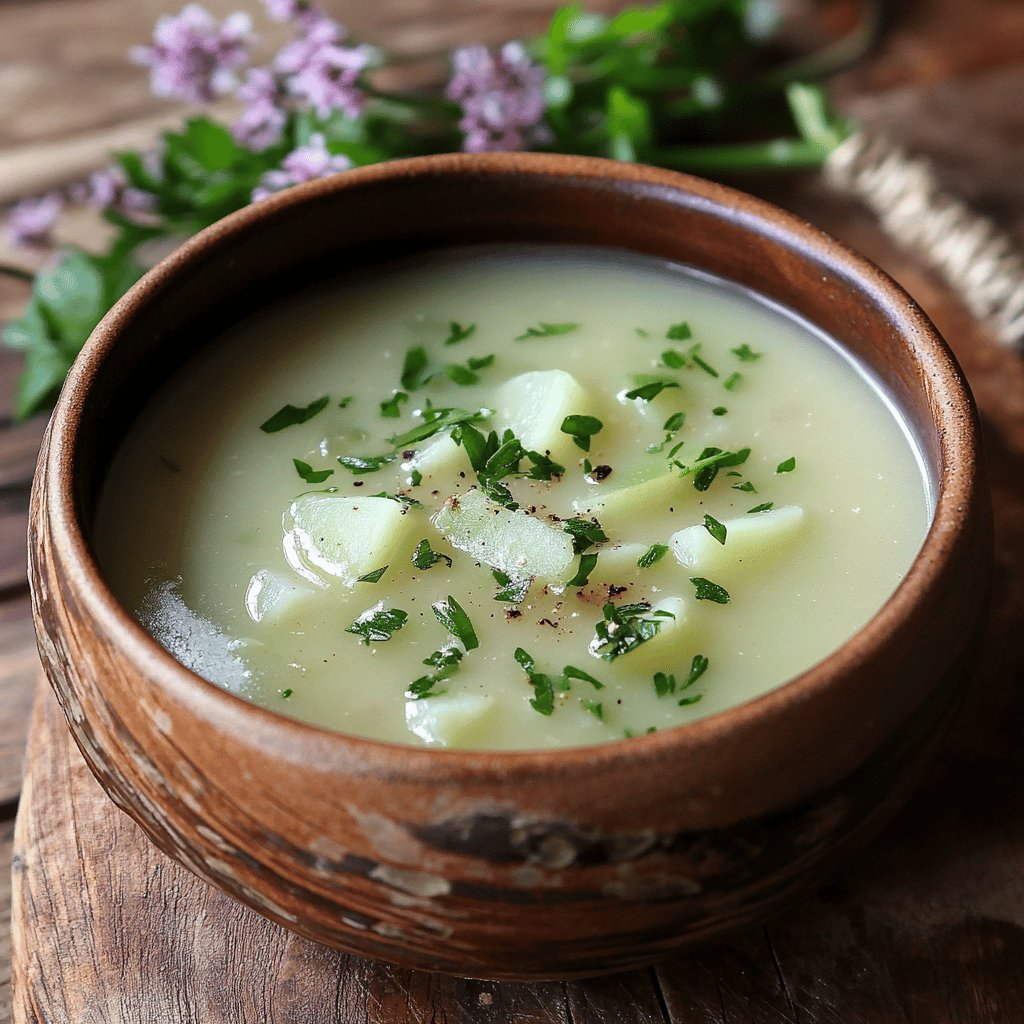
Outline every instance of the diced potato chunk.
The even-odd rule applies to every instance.
[[[556,369],[523,373],[505,382],[495,394],[494,406],[497,410],[495,423],[499,433],[506,428],[511,429],[527,449],[550,454],[556,462],[574,461],[577,450],[570,436],[561,432],[561,425],[566,417],[573,414],[592,414],[592,406],[587,393],[570,373]]]
[[[563,583],[572,576],[575,559],[570,535],[520,510],[510,510],[486,497],[481,491],[474,489],[464,494],[449,496],[433,518],[433,523],[453,546],[468,553],[474,558],[517,579],[532,577],[551,583]]]
[[[679,508],[681,503],[691,501],[692,484],[682,477],[674,470],[641,483],[615,489],[604,490],[573,502],[576,513],[595,517],[607,532],[614,533],[628,527],[635,527],[645,519]]]
[[[289,564],[304,577],[315,582],[323,582],[319,574],[323,573],[353,585],[359,577],[388,563],[409,530],[410,520],[406,507],[397,501],[382,497],[355,497],[319,492],[309,492],[295,499],[284,518],[284,551]]]
[[[803,509],[797,506],[785,506],[768,511],[749,514],[725,521],[726,541],[724,545],[715,540],[703,525],[687,527],[671,536],[669,545],[678,562],[688,569],[712,574],[737,569],[748,563],[756,563],[781,550],[793,542],[802,527],[805,517]]]
[[[301,617],[303,609],[317,593],[315,588],[300,583],[279,573],[262,568],[252,576],[246,589],[245,606],[250,618],[255,622],[277,623],[290,620],[295,622]]]
[[[446,746],[464,746],[472,743],[479,727],[493,716],[498,702],[493,696],[481,693],[445,693],[418,700],[407,700],[405,711],[407,728],[429,745]]]
[[[413,458],[402,463],[402,470],[410,475],[406,482],[412,484],[411,474],[414,469],[420,473],[424,481],[442,480],[449,483],[456,478],[459,472],[471,468],[464,448],[457,444],[447,432],[427,440],[421,449],[417,449]]]

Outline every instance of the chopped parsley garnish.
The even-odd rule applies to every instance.
[[[380,491],[368,496],[386,498],[396,502],[408,508],[415,508],[422,507],[422,503],[415,499],[403,494],[397,494],[384,491]]]
[[[674,440],[675,434],[681,429],[685,422],[685,413],[680,411],[673,414],[666,419],[662,429],[666,432],[663,441],[657,444],[653,443],[648,445],[645,450],[649,453],[661,453],[667,444]],[[670,460],[682,446],[684,442],[679,442],[669,454]]]
[[[306,482],[312,484],[321,483],[334,474],[334,469],[320,470],[314,470],[311,465],[301,460],[292,458],[293,464],[299,476]]]
[[[728,410],[725,406],[719,406],[712,409],[712,414],[716,416],[722,416],[727,414]]]
[[[727,536],[727,529],[725,525],[709,515],[705,513],[703,525],[710,535],[721,545],[725,545]]]
[[[581,326],[579,323],[571,322],[552,323],[540,321],[537,327],[529,327],[520,335],[515,338],[516,342],[530,339],[560,336],[566,335],[575,331]]]
[[[566,586],[571,587],[583,587],[587,585],[590,575],[596,566],[599,556],[595,553],[581,555],[579,566],[577,571],[573,578],[566,582]]]
[[[604,721],[604,712],[603,703],[587,699],[581,699],[582,706],[593,715],[600,720]]]
[[[776,473],[779,474],[791,472],[796,468],[796,457],[790,457],[779,464],[776,469]]]
[[[423,660],[423,664],[434,668],[440,671],[447,671],[450,675],[463,659],[463,652],[454,646],[435,651]]]
[[[674,694],[676,690],[676,680],[674,674],[667,674],[663,672],[656,672],[653,679],[655,689],[657,697],[663,697],[669,695]]]
[[[362,475],[367,473],[379,471],[382,467],[396,460],[396,454],[389,454],[378,456],[341,456],[336,460],[354,475]]]
[[[730,602],[730,594],[722,587],[705,578],[697,577],[689,580],[694,585],[696,600],[706,600],[723,605]]]
[[[688,466],[675,462],[681,471],[680,476],[684,477],[693,473],[694,479],[694,488],[699,491],[706,491],[714,480],[721,469],[741,465],[746,461],[750,453],[750,448],[745,448],[735,452],[726,451],[713,447],[708,447],[703,450],[697,461]]]
[[[575,554],[581,554],[593,545],[607,542],[609,538],[596,520],[579,517],[573,517],[562,522],[563,531],[570,534],[573,538],[573,549]]]
[[[286,688],[280,691],[280,696],[285,699],[289,698],[293,692],[293,688]]]
[[[431,375],[427,372],[429,362],[426,351],[421,345],[408,350],[405,356],[400,380],[403,388],[407,391],[413,391],[424,385]]]
[[[427,539],[423,539],[419,543],[413,555],[412,560],[414,565],[417,569],[424,570],[430,569],[440,561],[446,561],[448,568],[452,566],[452,558],[443,553],[436,552],[432,550]]]
[[[771,510],[774,506],[773,502],[769,501],[758,505],[748,510],[746,514],[751,514],[765,512]]]
[[[455,407],[431,407],[428,402],[428,406],[419,412],[425,422],[402,434],[389,437],[388,441],[395,451],[401,451],[433,436],[443,430],[464,423],[473,423],[488,419],[493,414],[492,410],[483,408],[473,411]]]
[[[421,676],[410,684],[407,689],[405,695],[408,699],[419,700],[441,695],[448,691],[435,689],[439,681],[432,675],[428,676]]]
[[[723,388],[729,391],[733,391],[742,379],[742,375],[738,372],[734,372],[727,377],[723,382]]]
[[[380,415],[387,418],[397,418],[401,415],[400,404],[409,398],[408,393],[401,391],[396,391],[392,397],[380,402]]]
[[[389,641],[394,633],[403,627],[408,617],[406,612],[398,608],[386,609],[381,604],[361,614],[345,631],[361,637],[364,643]]]
[[[466,651],[470,651],[479,647],[479,641],[468,615],[462,607],[450,594],[445,600],[434,602],[432,606],[435,615],[448,632],[461,642]]]
[[[560,428],[561,432],[571,435],[576,446],[585,452],[589,451],[591,437],[601,431],[603,424],[601,420],[593,416],[577,414],[565,417]]]
[[[651,401],[656,397],[664,390],[670,388],[679,388],[679,382],[663,380],[655,380],[632,389],[626,392],[625,397],[631,400],[636,400]]]
[[[358,577],[356,582],[370,583],[375,584],[379,582],[388,568],[387,564],[373,571]]]
[[[549,716],[554,712],[554,685],[550,676],[544,673],[537,672],[534,660],[523,648],[517,647],[514,653],[515,659],[527,674],[530,683],[534,690],[534,697],[530,699],[529,703],[538,713]]]
[[[704,360],[695,352],[691,351],[690,356],[693,363],[700,368],[713,377],[717,378],[719,375],[718,371]]]
[[[704,673],[707,669],[709,664],[708,658],[699,654],[694,656],[688,677],[678,689],[682,692],[690,688]],[[700,701],[704,693],[698,693],[681,697],[677,703],[681,706],[691,705]]]
[[[680,322],[670,326],[666,332],[666,338],[670,340],[686,340],[692,337],[692,330],[687,322]]]
[[[729,350],[743,362],[755,361],[761,358],[762,354],[751,349],[747,343],[744,343],[737,348]]]
[[[422,474],[418,469],[413,469],[410,474],[410,486],[419,486],[422,482]]]
[[[636,327],[635,332],[637,336],[643,338],[647,338],[650,336],[649,332],[645,329],[640,327]]]
[[[495,357],[494,353],[481,357],[470,357],[465,365],[459,364],[448,364],[444,367],[444,371],[453,382],[461,386],[469,386],[479,382],[479,375],[475,371],[488,367],[493,364]]]
[[[508,603],[517,604],[521,603],[525,598],[533,581],[532,576],[522,580],[512,578],[499,570],[493,569],[492,575],[496,582],[502,589],[495,595],[494,600]]]
[[[661,361],[667,367],[673,369],[682,369],[685,365],[685,356],[677,350],[672,349],[668,349],[661,354]]]
[[[347,408],[355,399],[355,395],[350,395],[342,397],[337,404],[338,408],[343,409]]]
[[[663,426],[663,430],[670,432],[675,432],[683,427],[685,420],[685,412],[677,412],[668,417]]]
[[[589,645],[589,653],[606,661],[611,661],[634,650],[640,645],[656,636],[661,626],[660,617],[671,617],[669,613],[654,612],[651,618],[644,617],[651,611],[651,606],[647,601],[617,607],[610,603],[603,606],[603,618],[595,626],[595,634]]]
[[[636,563],[639,568],[644,569],[651,567],[662,558],[668,551],[668,546],[663,544],[652,544],[639,558]]]
[[[446,346],[453,345],[466,339],[473,335],[476,330],[477,324],[463,325],[455,321],[449,322],[449,334],[443,343]]]
[[[506,430],[501,437],[493,430],[486,436],[466,422],[461,422],[452,431],[452,440],[464,447],[471,464],[477,475],[481,489],[488,497],[509,509],[519,508],[503,480],[509,476],[524,476],[530,479],[547,480],[564,473],[564,467],[554,462],[546,455],[525,449],[510,429]],[[531,469],[521,472],[519,466],[524,458],[531,463]]]
[[[298,407],[288,403],[259,426],[264,433],[274,433],[291,426],[305,423],[323,410],[329,402],[329,396],[324,396],[303,407]]]
[[[591,675],[584,671],[571,665],[564,666],[562,675],[563,681],[562,689],[567,690],[570,685],[569,681],[574,679],[590,683],[594,688],[599,690],[604,688],[604,684]]]
[[[732,489],[744,492],[757,493],[755,485],[749,480],[741,483],[733,484]]]
[[[435,672],[429,675],[423,676],[411,683],[406,692],[406,697],[418,700],[440,695],[447,691],[434,689],[438,684],[453,675],[459,669],[464,653],[456,647],[449,647],[436,650],[427,658],[423,660],[423,664],[435,668]]]

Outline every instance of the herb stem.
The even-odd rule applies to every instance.
[[[650,162],[674,169],[703,174],[781,169],[820,168],[831,151],[820,143],[798,138],[777,138],[761,142],[717,145],[679,146],[654,149],[649,154]]]

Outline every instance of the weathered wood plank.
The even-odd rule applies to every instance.
[[[0,1024],[9,1024],[11,1017],[11,918],[10,909],[11,887],[11,863],[14,828],[14,822],[12,818],[0,822]]]

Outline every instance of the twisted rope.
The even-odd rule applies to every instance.
[[[825,179],[838,191],[856,197],[874,212],[890,237],[899,244],[920,254],[959,294],[975,316],[989,323],[1001,343],[1024,351],[1024,257],[1010,237],[998,229],[993,222],[944,190],[927,160],[913,157],[887,138],[858,131],[832,151],[824,166]]]

